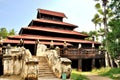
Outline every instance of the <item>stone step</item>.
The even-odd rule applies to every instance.
[[[48,65],[44,65],[43,66],[42,64],[37,66],[41,67],[50,67]]]
[[[40,69],[47,70],[51,69],[48,67],[37,67]]]
[[[45,72],[42,71],[38,71],[38,73],[50,74],[53,74],[53,72],[49,71],[43,71]]]
[[[56,77],[54,75],[50,74],[40,74],[37,76],[42,77]]]
[[[50,70],[50,68],[48,67],[44,67],[40,66],[37,68],[45,70]]]
[[[48,65],[47,60],[46,61],[45,57],[38,57],[39,62],[38,67],[39,65],[38,69],[39,68],[38,72],[38,76],[41,77],[45,77],[56,78],[52,71]]]
[[[48,64],[46,63],[40,63],[37,65],[42,66],[48,66]]]
[[[48,70],[38,70],[38,72],[47,73],[54,73],[52,71]]]
[[[37,71],[52,71],[49,69],[40,69]]]

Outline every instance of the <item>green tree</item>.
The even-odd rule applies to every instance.
[[[110,45],[108,45],[108,48],[111,53],[112,57],[117,58],[119,54],[120,57],[120,42],[119,44],[120,38],[120,34],[119,36],[120,30],[120,1],[118,0],[111,0],[109,7],[112,11],[114,16],[112,18],[110,22],[109,21],[110,30],[111,30],[108,34],[108,38],[107,38],[109,42]]]
[[[120,30],[120,19],[114,19],[110,21],[109,24],[111,30],[112,31],[108,33],[108,38],[107,38],[109,42],[108,48],[110,53],[111,53],[112,57],[114,58],[118,57],[118,54],[120,57],[120,42],[119,44],[120,36],[119,34]]]
[[[112,57],[114,60],[118,57],[120,56],[120,34],[119,36],[120,28],[120,1],[118,0],[110,0],[110,1],[108,0],[95,0],[98,1],[102,1],[102,9],[99,8],[101,8],[100,3],[100,2],[95,5],[95,7],[96,7],[99,14],[100,15],[104,16],[102,17],[103,21],[102,24],[104,25],[104,29],[105,41],[104,39],[106,49]],[[108,2],[109,1],[109,5]]]
[[[99,14],[96,13],[94,16],[94,19],[93,17],[92,21],[95,25],[95,29],[97,32],[97,25],[101,26],[102,20],[99,15]]]
[[[80,33],[86,34],[90,37],[84,38],[87,40],[93,40],[93,37],[95,41],[95,37],[98,42],[98,35],[97,31],[93,30],[95,31],[86,32],[82,32]]]
[[[119,36],[120,28],[120,19],[114,19],[116,18],[112,19],[109,23],[109,27],[110,25],[111,32],[108,33],[108,35],[107,39],[109,43],[108,47],[108,51],[109,51],[113,59],[117,66],[118,68],[119,66],[120,65],[118,61],[120,60],[119,56],[120,58],[120,34]]]
[[[14,29],[12,29],[9,31],[9,35],[15,35],[16,33]]]
[[[107,52],[106,51],[105,57],[105,61],[106,67],[109,67],[109,63],[108,58],[109,57],[111,65],[111,68],[113,66],[110,54],[106,53],[108,52],[108,43],[109,43],[107,39],[108,35],[108,29],[109,31],[108,26],[107,24],[109,20],[108,21],[109,16],[107,15],[111,12],[110,11],[108,7],[108,3],[107,5],[108,1],[109,0],[96,0],[94,0],[99,2],[95,5],[95,6],[99,15],[102,17],[100,17],[101,19],[101,23],[103,24],[104,28],[103,27],[104,31],[104,33],[105,41],[104,39],[105,43],[105,48]],[[102,3],[101,4],[101,2],[102,2]]]
[[[8,36],[8,32],[6,28],[0,28],[0,35],[2,38],[6,38]]]
[[[111,0],[110,3],[109,7],[112,11],[114,15],[114,18],[119,19],[120,19],[120,1],[118,0]]]
[[[108,0],[94,0],[98,2],[95,4],[95,7],[97,11],[97,13],[94,16],[92,20],[92,21],[95,24],[95,27],[98,25],[100,26],[99,30],[98,31],[101,31],[100,29],[104,29],[104,33],[102,32],[102,34],[104,34],[104,36],[103,37],[107,38],[108,32],[109,32],[108,22],[111,20],[111,18],[113,16],[113,13],[112,10],[109,8],[107,3],[108,3]],[[105,40],[106,41],[105,45],[107,50],[107,40]],[[97,33],[101,35],[101,33],[100,32]],[[102,27],[101,27],[102,26]],[[97,30],[96,30],[97,31]],[[103,31],[103,30],[102,31]]]
[[[0,35],[3,39],[7,38],[7,36],[11,35],[15,35],[15,33],[14,29],[12,29],[8,32],[6,28],[0,28]]]
[[[119,44],[120,38],[120,34],[119,36],[120,28],[120,1],[118,0],[111,0],[108,6],[111,11],[112,11],[112,15],[113,15],[111,19],[108,24],[110,32],[109,30],[108,35],[108,36],[106,40],[109,42],[108,46],[108,50],[110,53],[112,57],[116,63],[119,68],[119,64],[117,63],[120,63],[116,61],[119,61],[115,59],[119,59],[120,53],[120,42]]]

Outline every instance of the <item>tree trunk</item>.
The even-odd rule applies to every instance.
[[[106,67],[110,67],[109,64],[108,54],[106,50],[105,55],[105,65]]]
[[[119,61],[118,63],[117,59],[114,59],[115,64],[116,63],[118,69],[120,66],[119,65]]]
[[[110,54],[108,53],[109,58],[110,60],[110,64],[113,69],[114,65],[113,67],[113,61]]]

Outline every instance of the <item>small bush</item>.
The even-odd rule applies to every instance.
[[[115,80],[120,80],[120,68],[111,68],[110,70],[99,75],[106,76],[107,76]]]
[[[91,71],[94,73],[96,73],[102,76],[106,76],[111,78],[115,80],[120,80],[120,68],[102,68],[100,69],[95,69]]]

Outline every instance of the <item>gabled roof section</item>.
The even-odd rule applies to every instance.
[[[59,17],[66,18],[67,18],[64,13],[53,11],[42,9],[36,9],[38,10],[38,14],[39,13],[50,15]]]
[[[34,26],[32,24],[34,21],[44,23],[54,24],[66,26],[75,28],[79,27],[77,26],[76,25],[64,22],[55,21],[51,20],[41,19],[33,19],[29,25],[27,26],[32,26],[30,25]]]

